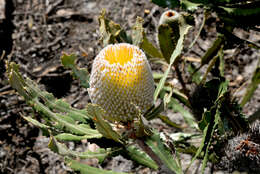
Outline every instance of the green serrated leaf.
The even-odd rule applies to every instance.
[[[93,167],[90,166],[86,164],[80,163],[79,161],[73,160],[69,158],[65,158],[65,161],[67,165],[73,169],[73,170],[78,171],[82,174],[125,174],[127,173],[117,172],[109,171]]]
[[[185,109],[184,108],[181,104],[179,104],[177,100],[173,98],[171,98],[171,101],[168,106],[170,107],[168,108],[172,108],[174,111],[179,112],[181,113],[184,119],[189,126],[193,128],[198,129],[198,125],[195,120],[194,116],[188,111]]]
[[[204,84],[206,80],[208,74],[212,69],[214,66],[216,62],[219,58],[218,56],[215,56],[210,62],[208,67],[206,71],[203,76],[202,80],[198,83],[200,84]],[[198,73],[197,71],[196,73]]]
[[[19,73],[18,71],[19,67],[20,66],[12,62],[11,63],[7,63],[7,67],[8,77],[9,82],[12,87],[17,90],[19,94],[23,96],[26,99],[24,100],[28,100],[31,96],[29,96],[29,94],[25,92],[24,86],[25,88],[25,82],[23,78]]]
[[[61,99],[57,100],[53,95],[45,91],[42,91],[32,80],[28,79],[26,79],[26,84],[24,85],[28,86],[24,88],[31,96],[33,92],[35,94],[37,95],[34,97],[38,97],[42,100],[43,100],[45,105],[51,109],[55,110],[56,111],[64,113],[68,113],[68,115],[76,121],[80,121],[85,122],[90,118],[87,114],[86,111],[84,113],[82,110],[78,110],[69,106],[69,104],[65,102],[65,101]],[[28,100],[30,100],[29,98]]]
[[[191,108],[191,105],[189,100],[187,96],[178,90],[177,89],[173,89],[173,96],[172,94],[173,98],[179,99],[178,100],[186,106],[190,108]]]
[[[186,172],[189,168],[197,158],[200,154],[201,153],[203,148],[204,148],[206,144],[205,143],[207,135],[207,133],[209,125],[208,125],[204,128],[203,132],[203,136],[200,146],[196,152],[195,157],[194,155],[191,161],[186,170]]]
[[[182,129],[181,125],[180,125],[176,123],[175,123],[169,119],[169,117],[162,115],[157,116],[163,121],[161,122],[163,122],[170,126],[178,129]]]
[[[79,141],[87,139],[96,138],[97,138],[96,135],[91,134],[87,135],[80,136],[68,133],[62,133],[57,135],[54,137],[58,140],[65,141]]]
[[[70,117],[69,117],[66,115],[61,114],[57,113],[56,112],[56,116],[69,123],[74,124],[76,123],[74,119]]]
[[[159,50],[159,49],[154,46],[147,38],[145,35],[143,41],[140,46],[145,52],[147,54],[151,57],[154,58],[163,58],[162,54]]]
[[[73,76],[80,80],[80,85],[85,88],[87,88],[85,89],[89,88],[89,81],[90,75],[87,69],[85,68],[74,68],[72,69],[73,73]]]
[[[220,34],[218,34],[218,36],[211,47],[209,48],[201,59],[201,66],[202,66],[210,62],[210,60],[214,58],[215,55],[219,50],[222,46],[225,40],[225,39],[224,35]]]
[[[150,120],[157,117],[158,115],[159,117],[159,115],[163,110],[164,112],[164,105],[162,101],[160,104],[161,105],[159,105],[156,107],[152,107],[148,112],[144,114],[144,117],[149,120]]]
[[[191,108],[191,106],[187,96],[181,92],[177,89],[173,88],[169,86],[164,86],[163,90],[170,91],[172,90],[173,92],[172,96],[177,99],[186,106],[190,108]]]
[[[71,67],[75,66],[76,55],[74,54],[69,54],[71,55],[64,53],[63,53],[61,57],[61,62],[64,67],[69,68],[73,68]]]
[[[123,142],[120,135],[115,131],[113,130],[111,126],[104,118],[106,118],[105,113],[105,111],[99,106],[95,104],[89,104],[85,107],[90,116],[91,115],[93,120],[96,124],[96,126],[98,130],[103,136],[107,138],[112,139],[123,144]]]
[[[180,167],[177,160],[173,158],[173,156],[163,143],[161,139],[159,134],[155,133],[155,134],[145,140],[146,143],[153,151],[161,160],[165,166],[177,174],[181,174],[183,173],[182,170],[181,165]]]
[[[156,72],[153,72],[153,79],[157,80],[155,79],[161,79],[164,75],[164,74]]]
[[[209,148],[211,144],[213,134],[216,128],[219,124],[221,124],[220,112],[215,105],[210,110],[205,112],[202,119],[199,123],[199,126],[202,131],[203,129],[203,138],[200,146],[195,155],[192,159],[191,162],[186,170],[187,171],[188,169],[195,160],[201,153],[202,151],[204,152],[203,157],[202,172],[203,174],[208,160],[209,158]],[[213,119],[214,117],[214,121]]]
[[[102,149],[104,148],[100,148],[95,152],[93,152],[89,150],[84,152],[79,152],[68,149],[66,145],[61,143],[56,140],[56,138],[52,137],[51,136],[48,146],[51,150],[63,156],[67,156],[71,157],[84,159],[95,158],[99,160],[99,162],[103,162],[107,155],[109,155],[110,151],[108,148],[108,150]]]
[[[228,87],[228,83],[229,83],[225,78],[219,77],[221,78],[213,78],[213,79],[209,81],[204,84],[203,88],[205,88],[205,92],[209,93],[207,95],[209,96],[210,100],[209,102],[216,102],[214,103],[218,102],[218,100],[222,98],[228,91],[227,92]]]
[[[245,94],[243,97],[242,101],[241,102],[241,106],[244,106],[250,99],[253,95],[255,91],[258,87],[258,86],[260,83],[260,60],[259,58],[258,66],[257,66],[255,71],[251,80],[251,82],[248,86]]]
[[[218,94],[217,97],[218,95],[217,99],[218,99],[224,96],[227,91],[228,91],[228,87],[229,81],[225,80],[226,81],[222,81],[219,86],[218,90]]]
[[[83,118],[81,115],[73,113],[74,112],[68,112],[67,116],[70,117],[76,121],[80,121],[81,122],[86,123],[86,118]]]
[[[214,120],[214,124],[211,130],[210,131],[210,137],[207,144],[203,160],[202,167],[202,173],[204,174],[207,162],[208,162],[209,154],[209,148],[211,144],[212,137],[215,129],[217,128],[215,127],[219,124],[220,118],[220,114],[219,110],[217,110],[215,115],[214,118],[215,118]]]
[[[210,111],[206,111],[203,115],[201,120],[199,121],[198,125],[200,129],[200,130],[204,130],[205,128],[206,127],[207,127],[210,122],[212,116]]]
[[[72,71],[75,78],[79,79],[81,86],[85,87],[83,88],[88,88],[89,86],[89,78],[90,76],[88,70],[85,68],[81,68],[77,67],[75,63],[76,57],[76,55],[72,54],[68,55],[70,54],[63,53],[61,57],[61,61],[64,67],[66,68],[70,68]]]
[[[40,127],[38,128],[48,130],[50,127],[44,124],[43,124],[36,120],[30,117],[22,116],[25,120],[31,123],[35,126]]]
[[[168,24],[161,24],[158,28],[158,39],[160,48],[163,55],[165,59],[169,64],[170,60],[170,59],[173,52],[176,47],[178,40],[180,36],[179,34],[180,34],[178,21],[176,21],[173,23],[173,27]]]
[[[66,108],[67,109],[71,109],[70,105],[62,99],[57,99],[55,102],[56,105],[61,107],[65,109]]]
[[[54,113],[48,108],[41,103],[36,99],[33,99],[32,102],[33,102],[33,106],[36,110],[36,111],[41,113],[55,121],[63,127],[68,131],[75,134],[80,135],[90,135],[96,138],[101,138],[102,136],[98,131],[94,129],[81,127],[76,124],[74,124],[69,121],[65,119],[64,120],[64,116],[62,117],[58,113],[58,115]]]
[[[79,126],[76,121],[79,120],[84,120],[88,118],[83,112],[71,107],[63,101],[55,99],[53,95],[44,91],[40,90],[36,84],[32,80],[28,79],[23,79],[21,75],[20,75],[18,71],[18,67],[13,63],[9,65],[8,70],[10,79],[16,80],[16,82],[10,80],[11,85],[22,95],[25,96],[26,101],[38,112],[42,114],[49,125],[53,124],[57,128],[61,130],[65,130],[71,133],[74,133],[78,135],[87,135],[90,137],[99,138],[103,136],[96,130],[90,128],[84,127]],[[69,116],[73,114],[82,119],[76,119],[75,120],[76,116],[72,117]],[[66,114],[56,113],[56,111],[61,112]],[[43,103],[39,102],[43,100]],[[67,116],[66,113],[70,113]],[[51,110],[55,110],[55,112]]]
[[[180,56],[181,52],[183,48],[183,44],[185,35],[186,35],[189,30],[191,26],[185,23],[184,19],[180,17],[180,26],[179,24],[180,30],[180,36],[175,49],[172,54],[170,59],[170,63],[167,69],[164,74],[163,79],[162,77],[155,91],[154,96],[154,101],[156,101],[159,95],[159,94],[163,88],[167,77],[171,69],[171,67],[175,62],[178,56]]]
[[[77,126],[88,129],[91,128],[90,125],[86,124],[80,124]]]
[[[132,145],[130,147],[129,145],[126,149],[128,153],[128,155],[130,158],[138,163],[151,168],[156,170],[157,168],[158,170],[158,165],[144,152],[137,148],[136,146]]]

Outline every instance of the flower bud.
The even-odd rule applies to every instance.
[[[92,103],[100,105],[106,112],[108,120],[125,122],[133,120],[137,115],[137,109],[144,113],[153,105],[154,83],[150,66],[144,53],[138,47],[124,43],[119,43],[121,44],[108,45],[97,55],[93,63],[90,79],[90,87],[88,90]]]
[[[172,10],[167,10],[169,11],[165,11],[161,16],[159,21],[159,25],[166,24],[170,24],[174,22],[178,22],[179,18],[180,18],[180,14],[176,11]]]

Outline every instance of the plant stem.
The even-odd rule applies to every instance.
[[[189,91],[187,90],[186,85],[182,77],[182,76],[181,72],[177,66],[179,65],[177,64],[178,65],[174,66],[176,74],[177,74],[177,77],[181,84],[183,89],[183,93],[188,97],[189,100],[190,98]]]
[[[163,164],[163,163],[159,157],[155,154],[149,146],[145,144],[143,140],[139,139],[136,139],[136,142],[142,150],[148,154],[156,163],[160,168]]]

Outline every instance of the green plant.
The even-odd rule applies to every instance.
[[[249,132],[249,127],[248,122],[243,115],[241,111],[242,107],[249,101],[259,84],[258,72],[259,66],[259,62],[258,64],[246,92],[243,97],[242,102],[239,104],[228,89],[228,82],[225,78],[224,73],[224,64],[225,66],[223,50],[234,47],[236,45],[253,47],[257,52],[260,47],[256,44],[238,37],[234,33],[234,28],[239,28],[245,30],[254,30],[259,31],[257,25],[259,24],[257,20],[253,20],[249,21],[249,19],[256,19],[260,17],[259,1],[247,1],[233,0],[229,1],[221,0],[208,1],[200,0],[182,0],[178,1],[174,0],[164,0],[160,1],[156,0],[151,0],[156,4],[163,7],[174,8],[178,7],[184,9],[189,15],[193,15],[198,9],[203,8],[204,12],[204,17],[198,33],[188,48],[191,49],[198,38],[210,13],[216,13],[218,18],[216,28],[218,35],[212,45],[201,58],[200,65],[197,69],[191,63],[190,70],[191,75],[190,79],[198,85],[189,98],[191,105],[191,109],[199,122],[199,127],[203,132],[203,141],[192,160],[193,162],[201,153],[203,156],[203,169],[205,168],[206,162],[210,159],[210,155],[215,155],[216,159],[224,154],[218,153],[218,148],[221,152],[221,145],[224,146],[230,138],[242,132]],[[259,111],[248,118],[251,123],[259,117]],[[199,71],[204,65],[208,65],[207,69],[203,76]],[[213,75],[213,79],[209,81],[206,80],[209,72]],[[211,145],[213,150],[209,150]],[[185,92],[185,83],[183,86]]]
[[[127,35],[120,25],[105,17],[105,11],[102,12],[99,18],[101,40],[104,46],[113,47],[109,44],[130,43],[125,45],[133,44],[135,49],[141,48],[148,58],[158,58],[153,62],[165,65],[167,69],[162,73],[152,73],[156,87],[153,97],[145,107],[134,100],[126,102],[127,108],[133,108],[123,112],[132,112],[129,117],[124,118],[120,112],[119,117],[115,111],[109,113],[109,107],[96,100],[92,90],[100,90],[93,81],[89,83],[90,75],[86,69],[77,67],[75,55],[68,55],[64,53],[61,57],[61,61],[64,67],[69,68],[84,88],[90,88],[91,100],[95,102],[86,104],[86,108],[81,110],[73,108],[62,99],[57,99],[51,94],[41,90],[36,83],[27,78],[23,78],[19,71],[19,67],[14,63],[7,63],[7,71],[10,83],[32,108],[36,112],[43,116],[41,121],[29,116],[23,116],[23,118],[43,130],[46,136],[51,136],[49,148],[59,154],[65,156],[65,162],[73,169],[82,173],[117,173],[98,169],[79,162],[76,158],[97,158],[101,164],[104,159],[115,155],[122,154],[138,163],[156,170],[160,170],[169,173],[184,173],[180,161],[179,152],[193,154],[192,162],[197,158],[203,159],[202,172],[204,170],[208,161],[215,162],[219,161],[219,150],[222,144],[231,137],[239,133],[248,131],[248,123],[241,111],[241,107],[231,95],[228,89],[228,82],[224,76],[223,49],[229,37],[233,37],[228,26],[222,28],[224,32],[220,33],[217,38],[201,59],[201,65],[197,69],[191,64],[189,68],[190,75],[197,87],[193,93],[187,89],[179,66],[184,48],[184,40],[192,25],[192,17],[186,13],[180,13],[171,10],[163,13],[158,28],[158,47],[149,41],[142,26],[143,20],[139,16],[132,30],[132,35]],[[83,152],[72,151],[62,142],[69,141],[78,141],[86,139],[101,139],[105,141],[109,139],[117,142],[109,148],[101,148],[94,152],[89,151]],[[181,126],[171,121],[168,117],[161,114],[164,109],[171,109],[181,113],[187,124],[195,133],[184,132]],[[166,134],[152,129],[146,122],[155,118],[159,118],[168,125],[180,129],[179,133]],[[173,7],[177,5],[181,5],[189,10],[194,10],[200,5],[211,6],[205,1],[171,1],[153,1],[160,5],[169,4]],[[183,90],[177,89],[170,84],[168,76],[174,68],[179,80],[182,84]],[[254,90],[259,83],[259,73],[257,69],[252,80],[252,85],[247,95],[251,95]],[[144,71],[148,73],[146,81],[141,81],[148,84],[149,90],[153,92],[153,81],[148,71]],[[198,148],[187,140],[198,138],[203,138]],[[202,66],[207,64],[209,65],[205,74],[201,75],[199,71]],[[207,79],[209,73],[217,69],[217,74],[211,80]],[[241,12],[229,11],[225,6],[224,10],[229,14],[239,15]],[[119,85],[122,81],[110,81],[113,87]],[[106,67],[101,66],[95,71],[103,71]],[[152,105],[160,98],[160,105]],[[116,72],[119,79],[125,78]],[[220,17],[224,21],[228,21],[229,17],[224,18]],[[150,94],[144,100],[150,100]],[[119,101],[128,100],[125,98],[120,98]],[[248,16],[256,14],[248,12]],[[105,95],[110,95],[108,90]],[[251,97],[246,97],[245,102]],[[128,85],[124,89],[128,90]],[[116,57],[125,58],[117,55]],[[112,59],[111,64],[115,63]],[[120,64],[121,60],[116,62]],[[103,76],[109,76],[109,73]]]

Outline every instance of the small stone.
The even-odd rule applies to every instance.
[[[4,0],[0,0],[0,20],[6,19],[5,18],[5,11],[6,1]]]
[[[242,75],[238,75],[236,78],[237,83],[238,82],[241,82],[243,80],[243,76]]]

